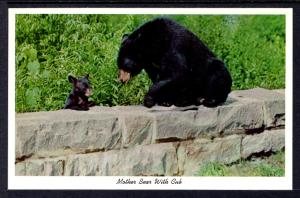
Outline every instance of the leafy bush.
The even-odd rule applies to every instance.
[[[145,93],[151,84],[150,80],[144,72],[135,78],[126,86],[122,86],[117,79],[117,69],[116,60],[121,39],[123,34],[131,32],[145,22],[157,16],[151,15],[67,15],[41,14],[37,15],[19,14],[16,19],[16,112],[22,112],[48,110],[56,110],[62,108],[71,86],[67,80],[68,73],[79,76],[89,73],[94,91],[92,98],[97,104],[106,106],[119,105],[141,104]],[[245,89],[254,87],[277,88],[284,88],[285,84],[285,29],[284,16],[247,16],[225,15],[220,16],[176,15],[169,16],[189,29],[202,39],[219,57],[225,61],[233,77],[233,89]]]

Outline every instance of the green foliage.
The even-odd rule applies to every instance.
[[[16,20],[16,112],[22,112],[48,110],[54,110],[62,108],[68,94],[71,89],[71,84],[66,80],[69,73],[79,77],[89,72],[93,88],[93,94],[92,98],[97,104],[106,106],[119,105],[141,104],[145,93],[151,84],[150,80],[144,72],[135,78],[126,86],[122,86],[117,79],[117,69],[116,60],[122,35],[130,32],[145,22],[157,16],[151,15],[58,15],[50,14],[30,15],[17,15]],[[226,62],[233,78],[233,89],[245,89],[254,87],[277,88],[283,88],[285,79],[285,21],[284,16],[237,16],[233,15],[223,16],[171,15],[167,17],[171,17],[192,31],[204,41],[217,55]]]
[[[285,163],[285,159],[284,161],[285,156],[284,151],[280,151],[268,158],[255,159],[247,160],[241,160],[231,165],[226,165],[216,162],[209,162],[203,165],[200,169],[197,175],[200,176],[284,176],[285,172],[284,170]]]
[[[198,174],[200,176],[227,176],[229,174],[227,168],[226,170],[226,166],[220,163],[216,162],[210,162],[206,164],[200,169],[200,170]]]
[[[190,16],[184,21],[186,28],[187,27],[203,40],[212,50],[219,57],[227,64],[233,78],[233,89],[246,89],[256,87],[273,88],[283,88],[285,85],[285,30],[285,21],[284,16],[236,16],[231,15],[227,16]]]

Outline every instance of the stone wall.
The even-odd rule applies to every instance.
[[[284,129],[285,123],[285,101],[284,90],[269,90],[257,88],[249,90],[232,92],[226,103],[215,108],[207,108],[202,106],[176,107],[162,107],[156,106],[150,109],[140,106],[93,107],[88,111],[63,110],[48,112],[22,113],[16,115],[16,145],[15,149],[16,161],[15,167],[16,175],[67,175],[136,176],[190,176],[195,175],[201,166],[206,162],[217,161],[227,164],[233,163],[242,158],[248,158],[254,155],[274,152],[284,148],[285,133]]]

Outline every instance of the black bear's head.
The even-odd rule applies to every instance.
[[[125,34],[122,39],[122,43],[119,52],[117,61],[119,72],[119,79],[122,83],[126,83],[134,76],[140,73],[143,68],[142,67],[138,60],[139,58],[138,45],[137,47],[136,39],[134,39],[130,38],[135,35],[131,35]]]
[[[68,76],[68,79],[71,84],[72,82],[73,87],[73,91],[75,95],[81,96],[85,96],[89,97],[91,94],[91,89],[89,79],[89,74],[86,74],[84,77],[80,78],[76,78],[71,75]]]

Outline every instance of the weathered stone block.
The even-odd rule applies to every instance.
[[[177,111],[168,111],[164,112],[159,112],[155,113],[157,126],[156,133],[154,134],[154,138],[156,142],[163,140],[170,139],[181,139],[183,140],[193,138],[197,136],[201,131],[201,126],[199,127],[195,121],[194,123],[194,118],[193,118],[196,113],[196,111],[187,111],[183,112]]]
[[[101,114],[100,118],[88,120],[82,123],[77,126],[75,125],[73,129],[69,130],[72,135],[72,143],[71,147],[80,148],[87,148],[96,149],[94,148],[103,149],[107,149],[118,148],[120,147],[121,129],[120,123],[118,118],[113,116],[113,117],[110,116],[106,117]]]
[[[238,135],[233,135],[223,138],[217,138],[213,140],[215,141],[209,140],[201,139],[193,141],[188,141],[181,143],[178,149],[178,153],[179,175],[190,176],[196,175],[202,165],[208,162],[216,161],[227,164],[231,163],[240,159],[241,139],[242,137]]]
[[[276,89],[272,91],[275,91],[284,95],[285,95],[285,89]]]
[[[226,135],[237,133],[245,133],[250,130],[257,129],[263,127],[264,121],[262,104],[251,102],[247,102],[245,103],[234,103],[234,105],[230,106],[222,106],[218,107],[217,116],[216,127],[216,131],[220,133],[221,134],[228,134]]]
[[[28,160],[25,162],[26,172],[26,176],[44,176],[45,174],[45,166],[44,168],[45,161],[43,160],[35,159],[31,159],[33,160]]]
[[[234,102],[227,105],[219,106],[215,108],[208,108],[201,105],[196,112],[195,110],[180,112],[182,111],[168,111],[155,113],[157,120],[157,131],[154,135],[156,141],[159,141],[167,139],[179,139],[183,140],[196,138],[199,137],[216,137],[222,134],[244,133],[249,130],[263,127],[264,121],[263,112],[263,108],[261,104],[247,102],[243,103]]]
[[[263,133],[259,134],[249,135],[243,138],[242,143],[242,153],[241,153],[243,158],[247,158],[253,154],[261,153],[266,153],[271,151],[273,152],[281,150],[285,145],[285,130],[283,129],[277,129],[279,130],[264,131]]]
[[[271,101],[284,99],[284,94],[274,90],[270,90],[262,88],[252,88],[254,89],[243,90],[239,90],[231,92],[229,96],[238,100],[245,100],[249,101],[249,100],[253,102],[254,101]]]
[[[15,164],[15,175],[18,176],[25,176],[26,174],[26,168],[25,164],[26,164],[25,162],[22,162]]]
[[[285,124],[285,100],[283,99],[277,99],[279,100],[271,101],[265,101],[264,104],[264,117],[265,127],[273,127],[284,126]]]
[[[76,149],[106,149],[119,148],[121,145],[121,137],[122,127],[117,116],[104,113],[102,114],[90,112],[79,112],[67,110],[63,110],[61,111],[51,112],[46,116],[37,117],[40,113],[33,113],[35,116],[33,120],[26,119],[27,114],[20,115],[17,117],[16,140],[16,156],[19,157],[25,155],[30,155],[36,152],[51,151],[67,148]],[[44,115],[44,111],[41,114]]]
[[[39,125],[34,123],[33,121],[25,122],[18,122],[17,120],[16,125],[16,137],[15,150],[16,156],[17,158],[21,156],[28,156],[32,154],[36,151],[36,135],[39,130]]]
[[[58,158],[38,159],[31,159],[21,162],[17,163],[15,168],[17,177],[18,176],[62,176],[64,173],[64,166],[65,160],[62,156]]]
[[[137,146],[129,149],[113,150],[105,152],[100,152],[88,154],[83,154],[71,155],[67,157],[65,168],[65,175],[74,176],[86,176],[90,175],[113,176],[130,176],[165,175],[176,175],[177,171],[177,165],[176,148],[170,143],[168,144],[157,144],[145,146]]]
[[[241,91],[235,91],[230,94],[230,97],[232,97],[241,101],[252,101],[258,103],[258,102],[262,102],[264,106],[264,123],[265,127],[275,127],[280,126],[285,124],[285,96],[284,91],[280,90],[269,90],[261,88],[255,88],[253,89]]]
[[[169,176],[176,175],[177,171],[177,161],[176,150],[175,146],[171,143],[164,143],[160,144],[156,144],[144,146],[137,146],[132,148],[126,149],[122,149],[118,151],[114,151],[114,150],[106,152],[100,155],[100,164],[99,175],[112,176],[148,176],[167,175]]]
[[[124,124],[122,136],[122,146],[126,148],[129,147],[136,145],[144,145],[151,144],[152,137],[154,128],[154,120],[153,116],[142,114],[138,114],[134,113],[136,114],[125,114],[123,115],[124,119]]]
[[[49,120],[48,122],[41,123],[40,122],[39,129],[36,134],[36,146],[35,150],[40,152],[47,151],[55,150],[66,147],[71,147],[71,143],[72,135],[70,129],[72,127],[77,123],[80,121],[73,123],[69,121],[64,122],[66,121]],[[38,125],[38,123],[35,124]]]
[[[93,176],[98,175],[99,169],[99,164],[102,163],[100,159],[100,153],[91,153],[89,154],[82,154],[72,155],[68,156],[66,161],[65,168],[65,175],[68,176]]]

